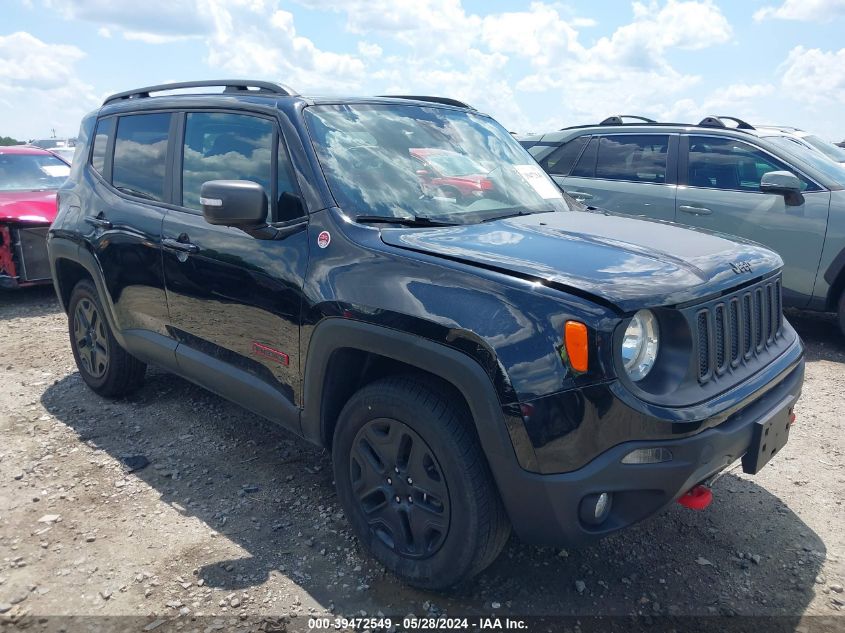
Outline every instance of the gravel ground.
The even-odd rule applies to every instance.
[[[174,620],[190,623],[211,615],[226,624],[258,616],[305,624],[309,615],[506,614],[559,616],[696,615],[822,615],[838,629],[845,627],[845,511],[842,499],[845,487],[845,344],[829,319],[795,314],[790,316],[808,346],[807,378],[789,444],[758,477],[748,477],[735,469],[716,483],[714,504],[704,512],[693,512],[676,505],[659,516],[583,550],[535,548],[512,539],[497,562],[465,589],[446,596],[406,588],[361,553],[336,502],[328,455],[233,405],[178,378],[151,368],[144,388],[126,400],[108,402],[88,391],[76,370],[68,344],[65,317],[47,288],[0,294],[0,611],[4,620],[26,625],[45,615],[136,615],[153,625]]]

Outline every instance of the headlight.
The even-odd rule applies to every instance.
[[[626,329],[622,343],[621,353],[624,367],[630,379],[637,382],[642,379],[649,373],[653,366],[657,356],[659,341],[658,323],[652,312],[645,310],[640,310],[635,315]]]

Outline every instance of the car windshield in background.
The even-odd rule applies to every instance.
[[[66,163],[52,155],[42,154],[0,154],[0,191],[28,191],[57,189],[69,175],[70,169]]]
[[[357,216],[378,216],[390,218],[426,218],[451,223],[473,223],[518,214],[568,210],[572,208],[557,186],[507,131],[488,117],[446,108],[388,104],[362,104],[358,105],[320,105],[307,108],[306,113],[310,134],[335,199],[344,210]]]
[[[803,140],[817,149],[833,160],[840,163],[845,162],[845,150],[832,143],[826,141],[815,135],[808,135],[803,137]]]
[[[845,186],[845,166],[826,157],[825,155],[810,149],[783,136],[764,137],[765,139],[775,145],[815,168],[829,178],[841,185]]]

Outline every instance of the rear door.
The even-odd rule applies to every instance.
[[[621,133],[593,136],[589,141],[567,175],[552,175],[568,194],[589,205],[616,212],[673,221],[675,212],[677,149],[677,134]]]
[[[166,326],[168,318],[161,258],[160,239],[169,191],[166,180],[165,167],[171,148],[168,142],[173,116],[169,111],[108,117],[98,120],[88,168],[93,190],[89,200],[82,200],[90,233],[88,237],[103,273],[109,300],[113,305],[116,324],[123,336],[133,337],[125,342],[131,348],[142,340],[157,341],[165,346],[162,350],[156,345],[141,351],[141,355],[150,358],[176,346],[161,339],[168,336]],[[171,355],[162,362],[173,361]]]
[[[787,304],[799,307],[806,306],[812,296],[826,231],[830,199],[830,193],[789,165],[767,152],[746,142],[728,137],[701,135],[682,136],[681,185],[677,197],[677,222],[746,238],[763,244],[779,253],[785,262],[783,277],[784,300]],[[803,202],[788,206],[783,195],[764,193],[759,190],[761,178],[766,172],[786,170],[794,173],[802,180]]]
[[[201,384],[272,419],[296,427],[294,412],[299,401],[300,383],[299,332],[302,289],[307,262],[306,218],[286,147],[274,118],[245,112],[196,111],[181,113],[176,139],[174,198],[177,206],[168,213],[163,232],[164,267],[172,332],[178,341],[177,360],[181,370]],[[200,202],[200,187],[208,180],[248,180],[261,184],[269,197],[269,223],[288,229],[281,239],[261,239],[234,228],[210,225],[203,218]]]

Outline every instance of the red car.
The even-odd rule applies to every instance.
[[[0,148],[0,288],[10,289],[42,283],[50,283],[51,277],[46,246],[47,231],[56,214],[56,191],[71,172],[68,163],[50,152],[36,147],[12,146]]]
[[[493,183],[486,176],[487,171],[464,154],[447,150],[430,148],[412,148],[408,151],[412,157],[421,163],[417,173],[426,188],[431,189],[458,200],[483,196],[487,192],[493,189]]]

